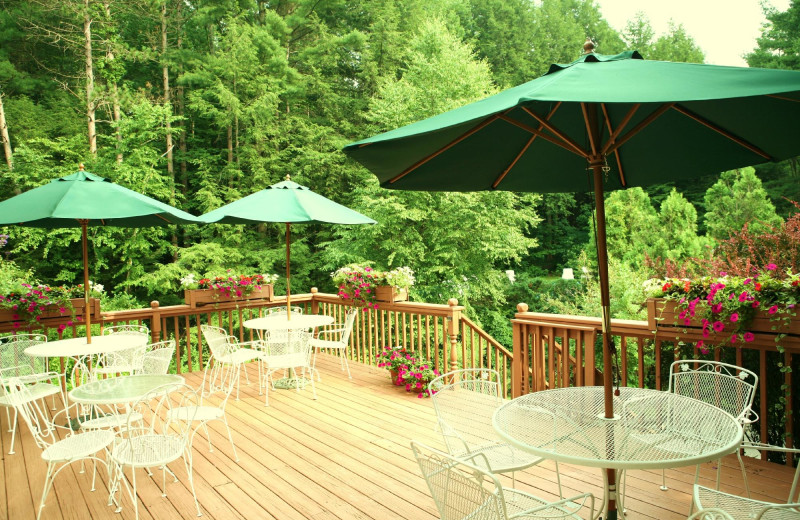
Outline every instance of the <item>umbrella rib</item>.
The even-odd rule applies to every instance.
[[[513,160],[495,180],[492,184],[492,188],[495,189],[499,185],[528,149],[530,146],[540,134],[533,134],[521,150]],[[549,121],[563,103],[559,102],[551,110],[546,119]],[[544,125],[540,123],[538,130],[540,133],[544,126]]]
[[[537,130],[534,128],[526,124],[504,115],[500,115],[500,119],[531,133],[568,151],[586,158],[588,154],[579,148],[574,148],[575,145],[565,136],[564,136],[553,127],[550,127],[557,131],[557,138]]]
[[[590,144],[592,157],[596,157],[598,155],[599,135],[595,135],[593,128],[597,129],[596,118],[597,116],[596,111],[589,111],[589,107],[587,103],[581,102],[581,108]]]
[[[674,105],[673,108],[680,113],[690,118],[712,130],[720,134],[734,142],[756,154],[768,160],[773,160],[773,157],[768,154],[754,145],[716,125],[695,113],[679,105]]]
[[[610,146],[604,147],[604,152],[607,153],[615,151],[628,141],[665,112],[675,104],[673,103],[667,103],[662,105],[628,132],[620,139]]]
[[[627,124],[632,116],[641,105],[637,104],[629,110],[625,117],[615,131],[612,127],[607,108],[607,104],[603,103],[601,106],[606,123],[610,136],[608,141],[601,152],[601,154],[605,155],[604,150],[612,144],[621,131]],[[621,186],[626,186],[626,181],[624,171],[621,163],[620,152],[618,148],[614,153],[617,164]]]
[[[551,124],[548,119],[551,117],[552,113],[545,119],[531,110],[527,107],[522,107],[522,109],[532,117],[536,119],[539,123],[552,133],[561,139],[571,147],[573,151],[585,158],[588,158],[589,153],[582,149],[581,146],[556,127]],[[550,137],[542,134],[543,139],[544,138]],[[562,145],[555,141],[550,141],[556,144]]]
[[[774,98],[779,100],[793,102],[797,103],[800,102],[800,100],[777,95],[773,94],[769,94],[765,96],[767,97]]]
[[[474,134],[493,122],[500,118],[502,114],[495,114],[488,118],[478,125],[469,130],[442,148],[425,157],[408,168],[393,178],[389,179],[388,183],[392,184],[398,181],[419,167],[423,165],[432,159],[443,153],[460,142]],[[513,107],[505,111],[507,112],[513,109]]]

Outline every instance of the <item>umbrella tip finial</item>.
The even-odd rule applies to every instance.
[[[285,180],[287,181],[291,180],[290,174],[286,174]]]
[[[79,169],[80,171],[84,171],[84,165],[83,163],[79,163]]]
[[[595,45],[591,38],[587,37],[585,42],[583,45],[583,53],[585,54],[594,53]]]

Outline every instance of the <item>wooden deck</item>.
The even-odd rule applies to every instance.
[[[439,518],[408,445],[413,438],[442,448],[440,436],[434,430],[435,416],[430,402],[390,385],[386,370],[352,363],[353,380],[340,371],[338,361],[321,354],[318,361],[323,381],[317,384],[318,400],[311,399],[311,391],[278,390],[270,393],[270,406],[266,409],[255,382],[256,366],[250,366],[251,386],[242,386],[241,400],[228,402],[228,415],[240,460],[236,462],[220,424],[214,424],[211,433],[215,451],[211,452],[201,430],[194,444],[195,485],[205,519],[313,519],[317,520],[388,519],[422,520]],[[20,426],[15,455],[8,455],[10,439],[5,413],[0,411],[0,480],[0,520],[35,519],[46,467],[25,425]],[[660,491],[660,471],[638,471],[628,474],[626,507],[629,519],[684,519],[688,515],[694,468],[667,471],[669,491]],[[126,494],[122,497],[123,511],[119,516],[107,504],[106,475],[100,471],[97,491],[89,492],[91,471],[81,474],[77,464],[58,475],[43,513],[42,519],[133,518],[133,508]],[[195,518],[196,513],[183,468],[179,463],[171,465],[181,481],[167,483],[168,498],[160,496],[161,476],[156,472],[155,480],[137,473],[141,519]],[[753,460],[749,466],[755,474],[751,482],[756,498],[785,502],[793,471],[785,467]],[[547,462],[517,474],[517,487],[554,500],[557,490],[553,463]],[[601,497],[601,478],[598,470],[560,465],[565,494],[590,491]],[[742,492],[735,457],[724,460],[723,479],[725,490]],[[715,477],[715,464],[704,464],[700,478],[709,485]],[[197,386],[201,383],[202,373],[187,374],[187,383]]]

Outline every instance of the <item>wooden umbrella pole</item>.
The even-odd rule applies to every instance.
[[[89,284],[88,261],[88,243],[87,234],[88,220],[82,218],[80,222],[82,230],[82,244],[83,266],[84,301],[84,318],[86,329],[87,344],[91,344],[91,316],[89,300],[90,291]]]
[[[286,297],[287,320],[291,320],[291,300],[290,277],[290,223],[286,222],[286,227]]]

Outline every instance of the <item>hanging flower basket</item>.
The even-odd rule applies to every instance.
[[[73,316],[80,319],[82,322],[84,316],[85,302],[83,298],[71,298],[69,301],[72,307],[55,305],[47,305],[38,316],[37,322],[44,326],[52,326],[61,323],[65,323],[73,320]],[[0,328],[4,329],[15,328],[27,328],[28,324],[28,315],[22,311],[7,309],[0,309]],[[92,321],[99,320],[100,316],[100,298],[90,298],[89,303],[89,310]]]
[[[274,297],[273,284],[268,284],[253,289],[250,293],[239,296],[233,294],[226,296],[216,289],[185,289],[184,292],[185,303],[191,307],[197,307],[210,304],[225,302],[255,300],[262,300],[266,302],[271,302]]]
[[[379,285],[374,287],[375,299],[382,302],[389,302],[408,301],[408,289],[385,285]]]

